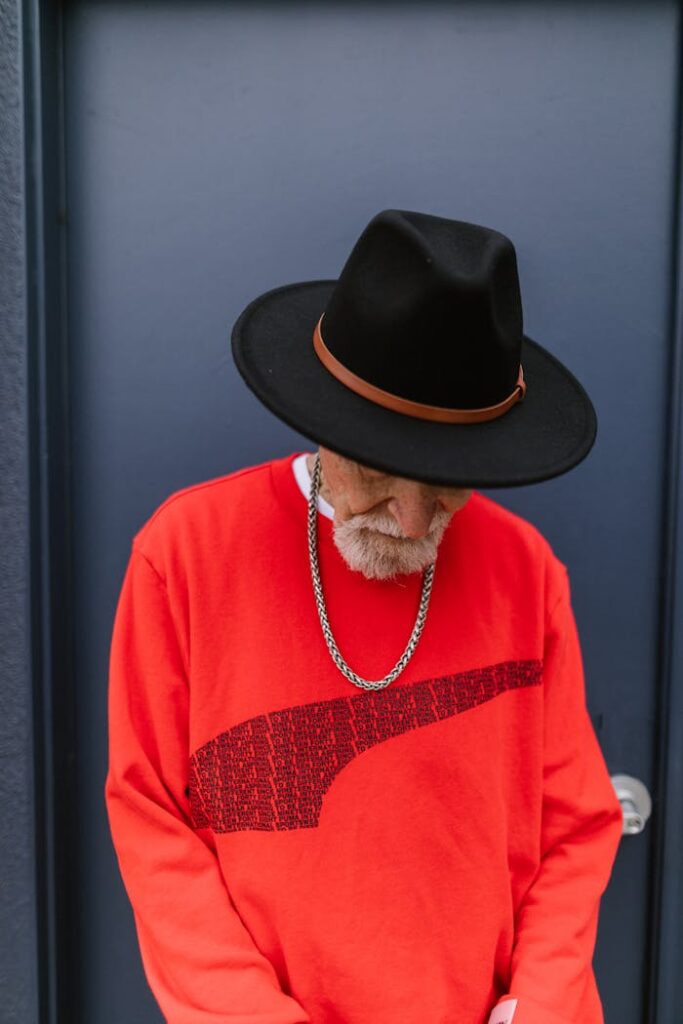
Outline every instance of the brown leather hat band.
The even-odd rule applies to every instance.
[[[523,399],[526,389],[521,362],[519,369],[518,381],[512,393],[501,402],[490,406],[471,409],[459,409],[436,406],[415,402],[390,393],[366,381],[345,367],[330,351],[323,340],[320,328],[324,313],[315,326],[313,334],[314,349],[323,364],[334,377],[351,390],[375,403],[400,413],[422,419],[451,423],[465,423],[492,420],[502,415],[518,401]]]

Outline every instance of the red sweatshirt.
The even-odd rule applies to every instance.
[[[427,622],[413,658],[398,679],[381,691],[362,691],[346,680],[330,658],[318,619],[308,563],[306,500],[293,477],[292,455],[179,490],[166,499],[135,534],[114,620],[109,676],[109,763],[105,796],[113,842],[134,915],[145,974],[168,1024],[603,1024],[603,1014],[591,964],[601,895],[607,885],[622,830],[622,815],[585,703],[583,668],[566,569],[536,527],[477,491],[452,518],[439,548]],[[331,520],[318,513],[319,558],[330,623],[344,658],[363,678],[383,678],[404,650],[418,608],[421,574],[373,582],[348,568],[334,545]]]

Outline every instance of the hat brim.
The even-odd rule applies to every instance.
[[[313,328],[329,302],[336,280],[316,280],[290,284],[267,291],[250,302],[235,322],[231,335],[233,357],[246,384],[271,412],[305,437],[344,456],[388,473],[442,486],[489,488],[527,485],[554,478],[572,469],[587,456],[595,441],[597,426],[596,412],[582,385],[555,356],[524,334],[520,353],[527,388],[525,397],[497,419],[476,423],[452,424],[423,420],[387,409],[349,390],[323,366],[312,345]]]

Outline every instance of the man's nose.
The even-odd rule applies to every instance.
[[[405,537],[415,539],[423,537],[428,534],[437,509],[437,505],[434,497],[415,487],[406,487],[392,497],[388,504],[388,509],[398,523]]]

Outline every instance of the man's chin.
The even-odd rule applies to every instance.
[[[369,579],[391,579],[401,576],[421,573],[435,560],[436,550],[429,550],[411,556],[404,548],[406,539],[384,537],[383,541],[388,540],[394,544],[386,545],[380,542],[381,548],[371,551],[360,549],[357,544],[336,543],[337,548],[348,567]]]

